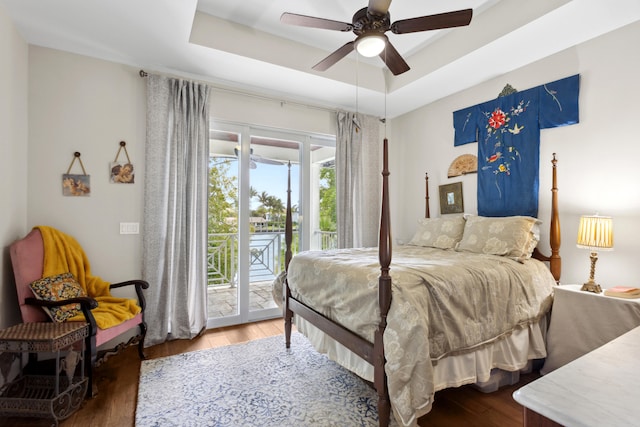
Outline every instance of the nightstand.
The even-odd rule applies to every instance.
[[[540,372],[546,374],[597,348],[640,325],[640,299],[628,299],[611,297],[584,291],[580,291],[581,285],[559,285],[555,289],[551,318],[546,340],[547,350],[547,356],[543,367]]]
[[[640,352],[640,326],[548,374],[533,381],[514,392],[513,398],[524,407],[524,427],[546,427],[577,426],[590,427],[613,426],[637,426],[640,413],[638,406],[640,391],[638,384],[640,380],[640,371],[637,367],[637,356]]]
[[[72,414],[82,403],[86,394],[88,380],[84,374],[84,340],[88,335],[88,324],[81,322],[67,322],[63,323],[39,322],[18,324],[0,331],[0,352],[29,353],[30,358],[38,353],[55,353],[55,363],[49,375],[22,375],[12,382],[4,385],[0,390],[0,416],[20,416],[53,418],[55,425]],[[63,351],[65,356],[61,357]]]

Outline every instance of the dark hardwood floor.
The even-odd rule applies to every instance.
[[[537,372],[520,376],[520,382],[512,386],[507,386],[493,393],[483,393],[470,386],[466,386],[441,391],[437,393],[432,411],[419,420],[419,427],[511,427],[522,426],[522,408],[512,399],[512,394],[515,390],[538,377]],[[96,381],[99,392],[97,396],[84,402],[81,408],[70,417],[60,423],[60,427],[133,427],[135,423],[135,413],[140,364],[136,348],[130,347],[120,354],[110,359],[96,370]],[[283,319],[275,319],[256,323],[210,330],[194,340],[178,340],[151,347],[146,350],[147,358],[157,358],[202,349],[234,344],[275,335],[283,334]],[[0,426],[51,426],[50,421],[28,418],[0,418]]]

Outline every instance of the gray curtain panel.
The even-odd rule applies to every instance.
[[[380,215],[382,171],[381,154],[382,141],[380,139],[379,120],[371,116],[348,112],[337,112],[336,158],[338,248],[363,247],[374,247],[378,245]]]
[[[143,277],[151,284],[146,293],[147,305],[145,316],[149,328],[144,345],[149,346],[171,339],[193,338],[206,327],[207,315],[207,277],[206,270],[207,240],[207,203],[209,120],[209,86],[185,80],[150,74],[147,79],[147,137],[145,151],[145,191],[143,229]]]

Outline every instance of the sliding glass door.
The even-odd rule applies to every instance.
[[[335,236],[335,182],[333,170],[335,151],[335,138],[302,134],[235,124],[213,122],[210,132],[209,189],[208,289],[209,327],[241,323],[280,316],[281,310],[273,299],[271,288],[273,280],[284,268],[284,236],[287,181],[290,172],[292,190],[291,194],[294,216],[294,251],[332,246]]]

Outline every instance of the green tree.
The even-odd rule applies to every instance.
[[[269,196],[267,206],[271,215],[273,221],[277,221],[282,215],[285,211],[285,207],[281,199],[275,196]]]
[[[236,216],[238,201],[238,196],[236,184],[237,178],[228,174],[230,167],[230,162],[226,159],[214,159],[210,161],[209,170],[208,197],[208,233],[233,233],[237,232],[237,225]]]
[[[233,160],[221,158],[211,158],[209,165],[208,198],[208,273],[208,278],[215,283],[229,283],[232,279],[234,271],[232,256],[233,236],[237,232],[238,226],[237,221],[238,193],[236,184],[237,178],[229,173]]]
[[[320,215],[320,230],[334,232],[337,230],[336,220],[337,216],[336,205],[336,182],[335,167],[331,166],[323,167],[320,171],[319,207]]]
[[[260,216],[266,217],[268,213],[270,224],[278,223],[282,218],[284,214],[286,209],[284,204],[282,200],[276,196],[270,195],[265,191],[262,191],[260,194],[256,194],[257,199],[262,205],[253,211]]]
[[[269,197],[272,197],[265,191],[261,192],[263,193],[257,194],[256,193],[256,198],[257,196],[259,202],[263,207],[268,208],[269,201]]]

